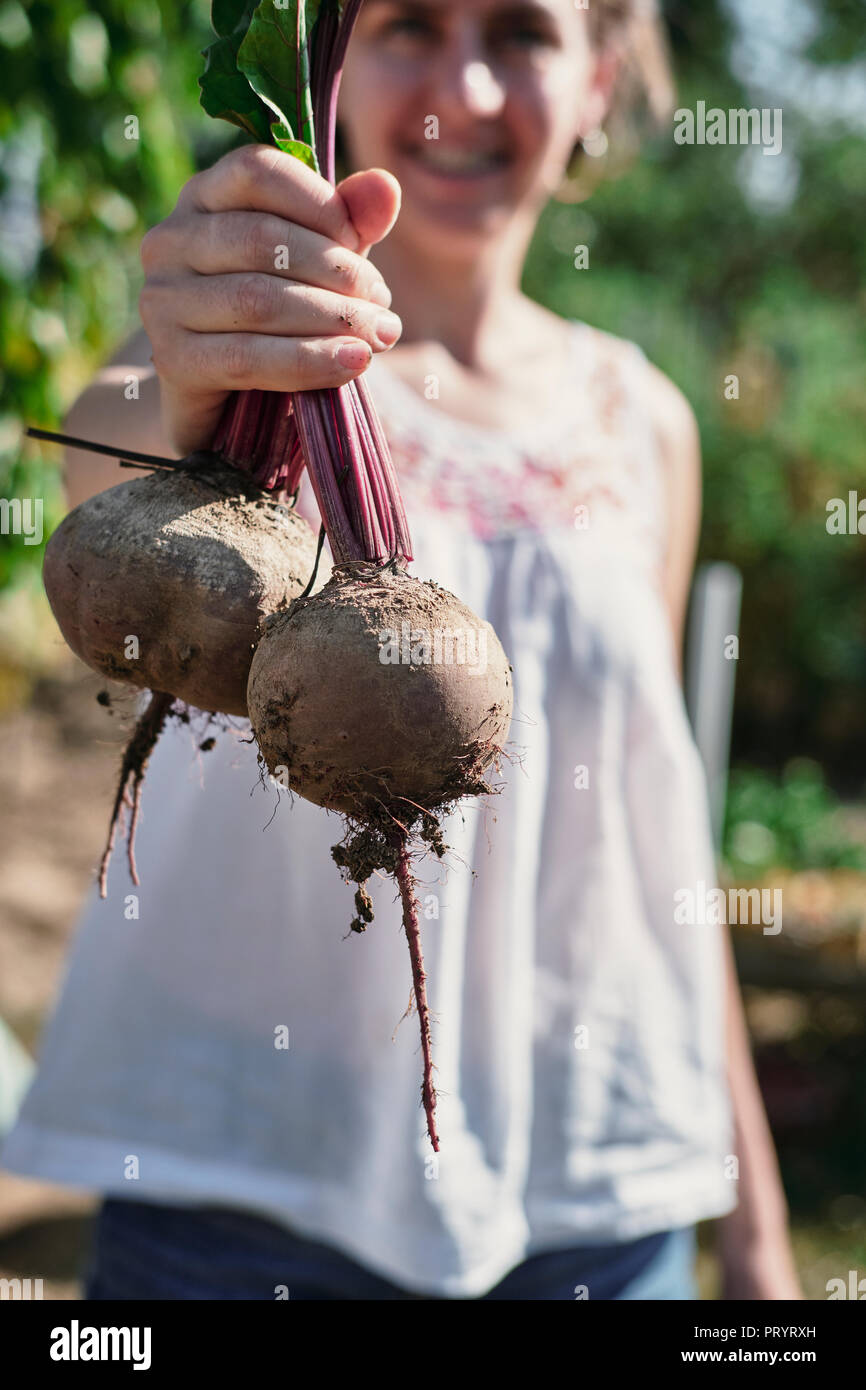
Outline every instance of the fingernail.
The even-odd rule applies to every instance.
[[[369,299],[378,305],[385,308],[389,308],[392,301],[392,294],[385,282],[380,280],[375,283],[369,293]]]
[[[352,340],[341,344],[336,351],[336,359],[342,367],[352,370],[360,370],[368,365],[372,356],[372,350],[368,344],[356,340]]]
[[[399,317],[392,311],[379,316],[376,325],[376,336],[383,345],[389,346],[396,342],[402,331],[402,323]]]

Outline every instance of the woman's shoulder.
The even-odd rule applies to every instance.
[[[651,445],[643,455],[652,462],[656,508],[655,549],[664,591],[678,634],[683,623],[700,523],[702,480],[700,437],[696,416],[686,396],[670,377],[655,365],[638,344],[600,329],[594,329],[600,360],[616,361],[629,380],[632,411],[638,429],[651,436]]]
[[[697,429],[695,414],[686,396],[670,377],[654,364],[641,346],[634,340],[622,337],[604,329],[572,320],[578,329],[587,332],[591,340],[590,359],[596,368],[616,367],[619,373],[627,376],[632,387],[650,418],[662,446],[679,445],[695,438]]]
[[[685,493],[693,493],[698,486],[701,471],[699,429],[694,411],[685,394],[668,375],[653,363],[637,343],[603,332],[610,353],[621,356],[629,372],[635,398],[652,432],[656,455],[664,481],[670,508]]]
[[[667,374],[654,364],[639,343],[603,329],[575,322],[579,330],[587,334],[585,357],[589,390],[600,418],[617,419],[621,439],[631,442],[629,457],[632,467],[639,470],[644,483],[651,481],[658,555],[676,568],[681,555],[683,573],[690,563],[700,517],[701,475],[700,437],[695,414],[685,394]]]

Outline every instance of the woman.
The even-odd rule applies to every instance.
[[[188,729],[169,730],[153,758],[138,852],[142,888],[89,906],[32,1091],[1,1157],[6,1165],[105,1193],[86,1285],[87,1298],[692,1298],[695,1222],[718,1217],[727,1298],[800,1298],[786,1231],[785,1201],[755,1078],[726,934],[674,922],[674,892],[714,875],[703,780],[678,686],[678,652],[699,520],[699,448],[688,404],[634,345],[549,313],[519,292],[522,263],[537,220],[579,141],[602,125],[633,19],[627,2],[578,8],[568,0],[438,0],[426,5],[367,0],[353,38],[340,99],[341,136],[353,173],[334,190],[292,158],[259,147],[234,152],[184,186],[173,214],[144,238],[143,329],[74,407],[69,432],[178,455],[208,443],[230,389],[306,389],[340,384],[365,370],[393,447],[422,577],[434,577],[494,624],[515,670],[515,751],[500,798],[449,819],[450,868],[421,870],[442,1154],[432,1157],[418,1100],[420,1065],[412,1022],[395,1031],[411,984],[397,906],[386,883],[375,888],[376,923],[361,939],[344,940],[352,899],[329,858],[337,824],[313,805],[281,803],[274,821],[243,729],[195,763]],[[72,454],[68,487],[72,503],[125,477],[114,463]],[[131,369],[144,377],[139,401],[127,402],[119,385]],[[288,245],[290,270],[274,270],[275,246]]]

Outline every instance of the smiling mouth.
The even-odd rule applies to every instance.
[[[469,149],[442,148],[432,141],[423,146],[414,146],[403,150],[407,157],[424,170],[441,176],[453,178],[475,178],[501,172],[510,162],[509,156],[503,151],[485,152]]]

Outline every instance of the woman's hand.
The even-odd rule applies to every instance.
[[[391,293],[365,253],[391,229],[399,210],[400,186],[384,169],[352,174],[336,188],[295,158],[265,144],[239,148],[187,182],[171,215],[145,234],[140,252],[146,280],[138,303],[159,379],[165,432],[182,455],[209,445],[227,396],[234,390],[258,389],[284,392],[340,386],[361,374],[374,352],[391,347],[401,332],[400,318],[388,311]]]

